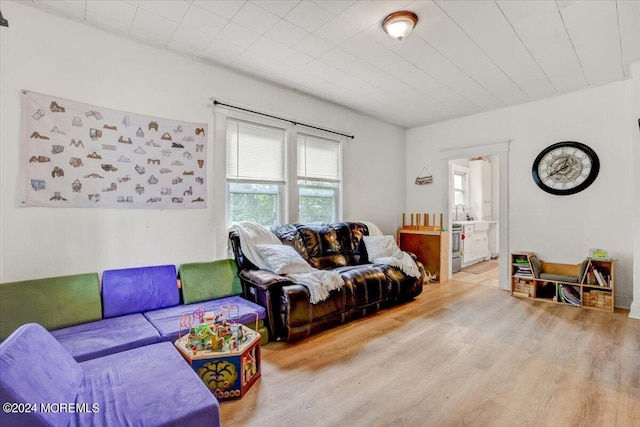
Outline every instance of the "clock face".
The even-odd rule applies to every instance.
[[[577,193],[585,189],[595,181],[599,171],[599,160],[596,154],[590,147],[578,142],[568,141],[554,144],[546,148],[538,155],[533,164],[532,171],[533,179],[540,188],[549,193],[557,195],[568,195]]]

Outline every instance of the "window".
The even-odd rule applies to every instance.
[[[454,171],[453,178],[454,200],[454,206],[459,204],[466,205],[466,173],[458,171]]]
[[[228,222],[251,221],[267,226],[281,223],[282,188],[285,183],[285,130],[269,126],[232,119],[227,119],[226,128],[226,168],[229,198],[228,203]]]
[[[267,226],[283,223],[290,218],[299,222],[334,222],[341,219],[341,141],[300,133],[292,126],[269,125],[237,118],[225,117],[226,137],[227,224],[242,221],[251,221]],[[297,176],[297,184],[288,185],[287,176]]]
[[[452,220],[458,220],[465,217],[468,212],[469,200],[469,169],[468,167],[453,163],[451,166],[451,182]]]
[[[271,184],[229,183],[229,216],[230,222],[245,221],[252,221],[266,226],[278,224],[280,216],[280,186]]]
[[[339,217],[340,199],[339,194],[341,178],[340,145],[338,141],[302,134],[298,134],[297,143],[298,206],[298,221],[303,222],[335,222]]]

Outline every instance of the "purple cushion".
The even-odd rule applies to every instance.
[[[137,313],[178,305],[180,301],[176,270],[174,265],[157,266],[112,270],[104,271],[102,279],[103,318],[115,317],[128,314]]]
[[[179,426],[220,426],[219,403],[171,343],[159,343],[80,363],[85,376],[78,393],[76,404],[87,403],[89,408],[94,403],[99,404],[99,413],[74,413],[69,426]]]
[[[78,362],[84,361],[131,349],[150,344],[161,342],[161,338],[157,330],[147,320],[141,313],[106,319],[51,331],[52,335],[57,339]]]
[[[75,402],[83,376],[82,368],[53,336],[39,324],[29,323],[20,327],[9,336],[0,346],[0,398],[1,402],[37,404]],[[73,414],[65,412],[42,412],[38,406],[38,412],[15,414],[0,413],[0,426],[34,426],[47,425],[66,426]]]
[[[256,312],[259,319],[264,319],[266,312],[264,308],[241,297],[236,296],[219,299],[184,305],[142,313],[149,321],[160,333],[163,339],[172,342],[178,339],[180,319],[181,315],[186,314],[191,314],[197,309],[201,307],[206,311],[221,312],[221,305],[237,305],[239,309],[239,317],[232,319],[255,328]],[[187,332],[186,328],[183,328],[182,333]],[[236,312],[234,307],[234,317]]]

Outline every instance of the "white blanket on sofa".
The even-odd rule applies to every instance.
[[[310,295],[310,303],[315,304],[324,300],[329,296],[331,290],[341,289],[344,285],[344,282],[340,274],[334,271],[313,269],[315,270],[307,273],[296,273],[285,275],[297,283],[303,285],[308,288]]]
[[[310,295],[310,303],[315,304],[328,298],[330,290],[339,289],[344,286],[344,282],[340,274],[334,271],[316,269],[309,265],[293,248],[285,247],[274,233],[259,224],[251,222],[241,222],[231,225],[230,230],[238,233],[243,253],[254,265],[261,269],[284,275],[296,283],[303,285],[308,288]],[[279,244],[283,250],[277,250]]]
[[[363,239],[368,255],[370,262],[375,263],[386,264],[399,269],[404,273],[412,277],[419,278],[421,274],[417,265],[409,254],[398,247],[393,236],[364,236]]]
[[[282,244],[276,235],[262,225],[252,222],[244,221],[233,224],[228,231],[236,231],[238,234],[243,254],[251,262],[260,269],[269,270],[269,267],[258,252],[256,246],[260,244]]]

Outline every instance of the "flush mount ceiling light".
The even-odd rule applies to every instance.
[[[398,11],[389,15],[383,20],[382,27],[389,36],[399,41],[405,38],[413,29],[419,20],[415,13],[408,11]]]

